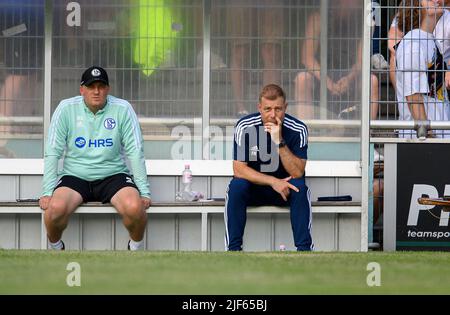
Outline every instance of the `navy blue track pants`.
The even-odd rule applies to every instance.
[[[229,184],[226,197],[224,218],[225,222],[225,243],[227,250],[234,251],[242,249],[243,238],[247,215],[246,214],[247,206],[260,206],[264,205],[285,206],[290,206],[290,216],[295,245],[299,251],[306,251],[314,249],[311,233],[311,224],[312,218],[310,198],[310,190],[305,184],[304,179],[292,179],[288,182],[300,189],[298,193],[291,189],[287,202],[283,200],[280,194],[273,190],[271,186],[265,186],[253,184],[247,180],[239,178],[233,178]]]

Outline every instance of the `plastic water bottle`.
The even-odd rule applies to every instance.
[[[192,182],[193,178],[192,176],[192,172],[190,169],[190,165],[186,164],[184,169],[182,173],[182,191],[181,189],[182,195],[182,200],[187,201],[193,201],[195,197],[193,193],[192,192]]]

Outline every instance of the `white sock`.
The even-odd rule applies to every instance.
[[[130,240],[130,250],[134,251],[139,250],[143,250],[144,248],[144,240],[142,239],[141,241],[137,241],[137,242],[131,239]]]
[[[62,250],[63,244],[61,239],[57,241],[58,242],[52,243],[49,239],[50,248],[54,250]]]

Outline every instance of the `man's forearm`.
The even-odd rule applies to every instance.
[[[272,176],[264,174],[255,170],[244,164],[241,164],[237,166],[235,165],[233,169],[234,169],[234,175],[235,177],[245,179],[255,184],[260,185],[264,185],[271,186],[275,178]]]
[[[279,155],[282,163],[285,169],[289,174],[291,176],[294,178],[299,178],[303,176],[305,168],[306,162],[306,160],[301,159],[293,154],[287,146],[285,146],[279,149]]]
[[[57,172],[58,166],[58,162],[59,158],[56,156],[49,155],[51,156],[46,156],[44,162],[44,173],[43,178],[42,191],[41,195],[46,196],[51,196],[56,185],[57,178],[58,174]]]
[[[141,151],[137,153],[129,156],[130,164],[136,186],[138,187],[141,196],[150,198],[151,195],[146,171],[145,160]]]

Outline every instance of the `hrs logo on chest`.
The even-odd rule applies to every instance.
[[[438,198],[440,195],[435,187],[431,185],[423,184],[414,184],[412,192],[407,223],[408,226],[417,226],[420,212],[424,210],[427,211],[436,207],[433,205],[422,205],[418,203],[418,198],[422,197],[422,195],[427,195],[431,198]],[[449,212],[441,211],[440,217],[439,226],[448,226],[449,222]],[[447,196],[450,195],[450,184],[445,185],[443,196]]]
[[[113,146],[113,142],[112,138],[100,139],[88,139],[86,142],[86,139],[82,137],[78,137],[75,139],[75,143],[76,147],[81,148],[85,147],[86,145],[91,148],[109,147]]]

